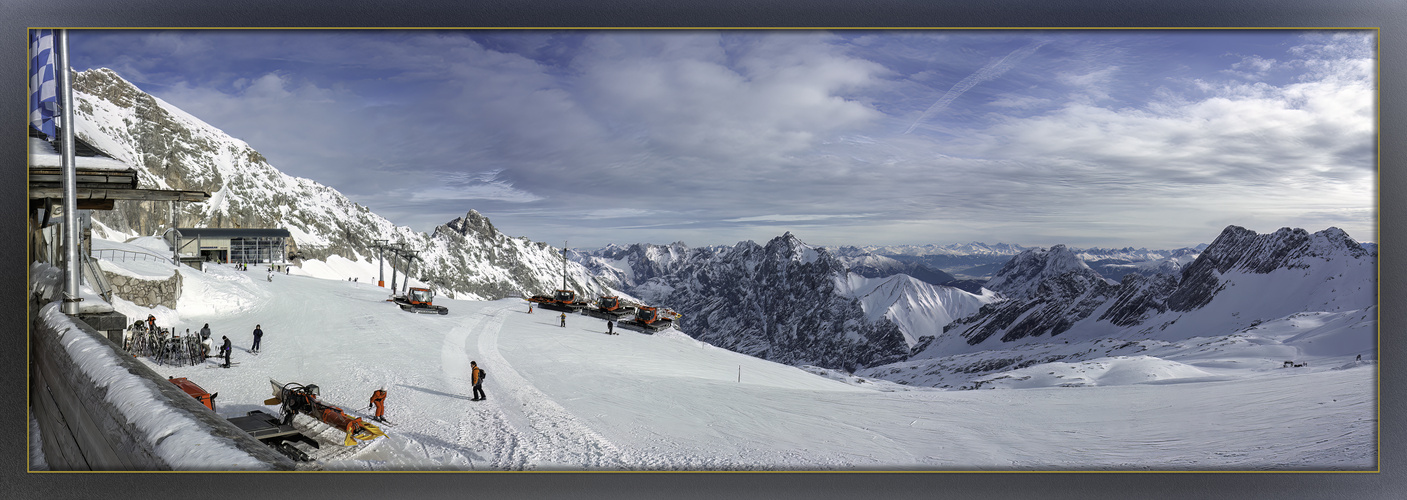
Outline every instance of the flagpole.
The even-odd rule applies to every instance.
[[[63,244],[65,248],[66,262],[65,268],[66,285],[62,307],[62,312],[68,315],[76,315],[79,311],[81,277],[79,271],[78,227],[76,210],[76,165],[74,151],[74,132],[72,80],[68,55],[67,29],[59,29],[57,33],[57,61],[55,75],[61,102],[62,148],[62,182],[64,193],[63,205],[64,227]]]

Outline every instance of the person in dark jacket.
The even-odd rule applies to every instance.
[[[251,350],[254,353],[258,353],[260,348],[260,344],[263,333],[259,325],[256,324],[256,327],[253,332],[253,338],[254,338]]]
[[[224,359],[224,363],[223,367],[227,368],[230,367],[230,359],[232,347],[230,339],[226,336],[222,336],[223,342],[221,349]]]
[[[608,319],[607,325],[608,329],[608,334],[613,335],[614,335],[613,326],[614,328],[614,323],[613,321]]]
[[[560,316],[561,323],[560,325],[561,327],[565,327],[566,319],[566,315],[567,314],[563,313]]]
[[[480,401],[486,399],[482,386],[485,374],[483,370],[478,367],[475,361],[471,361],[471,380],[473,387],[473,396],[472,401]]]
[[[210,338],[211,334],[211,331],[207,322],[199,332],[201,339],[204,340]]]

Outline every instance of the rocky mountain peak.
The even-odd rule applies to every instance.
[[[471,210],[464,216],[453,220],[445,225],[462,236],[467,236],[471,233],[479,234],[485,237],[491,237],[496,236],[498,232],[488,219],[475,210]]]
[[[1312,265],[1311,259],[1329,259],[1338,256],[1349,258],[1360,258],[1372,254],[1340,229],[1331,228],[1311,234],[1303,229],[1284,227],[1272,233],[1262,235],[1240,226],[1230,225],[1194,261],[1183,269],[1181,286],[1168,299],[1168,304],[1174,311],[1188,311],[1199,308],[1208,303],[1224,287],[1222,276],[1234,272],[1257,274],[1267,274],[1280,269],[1305,269]]]
[[[1000,293],[1009,298],[1025,298],[1039,292],[1043,282],[1068,274],[1072,274],[1079,277],[1079,281],[1092,283],[1097,281],[1102,282],[1103,278],[1086,264],[1072,251],[1064,245],[1055,245],[1048,250],[1039,248],[1026,250],[1012,258],[985,286],[989,289]]]

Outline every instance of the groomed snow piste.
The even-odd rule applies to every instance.
[[[605,321],[573,314],[561,328],[555,311],[529,310],[521,298],[486,302],[435,299],[451,311],[447,316],[406,313],[386,301],[389,292],[364,279],[377,273],[374,264],[347,262],[313,264],[267,282],[264,268],[239,271],[228,265],[210,265],[205,272],[181,266],[185,288],[176,310],[143,308],[118,298],[116,308],[131,318],[156,313],[159,325],[195,331],[208,322],[217,341],[225,334],[234,342],[233,368],[150,365],[161,375],[189,378],[217,396],[217,413],[230,418],[258,409],[277,415],[277,407],[262,404],[270,395],[269,379],[321,386],[322,399],[361,416],[374,389],[388,390],[386,435],[323,467],[350,470],[1094,470],[1373,470],[1377,465],[1374,365],[1327,357],[1306,368],[1282,369],[1203,356],[1197,366],[1138,355],[1032,366],[986,384],[999,390],[939,390],[777,364],[717,348],[672,330],[651,336],[618,329],[619,335],[605,335]],[[485,368],[487,401],[470,401],[469,361]],[[106,262],[141,276],[161,275],[156,262]],[[260,355],[248,352],[256,323],[265,331]]]

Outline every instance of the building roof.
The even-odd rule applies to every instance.
[[[74,167],[76,174],[75,197],[77,209],[113,210],[115,200],[204,202],[211,196],[204,191],[184,190],[139,189],[137,170],[124,162],[111,158],[100,150],[76,137],[74,143],[75,148]],[[54,141],[50,141],[31,126],[29,139],[28,196],[31,201],[31,208],[38,208],[48,200],[62,199],[66,196],[62,185],[63,169],[63,159]]]
[[[288,238],[292,236],[287,229],[281,228],[177,228],[184,240],[197,237],[224,238],[267,237],[279,237]]]

